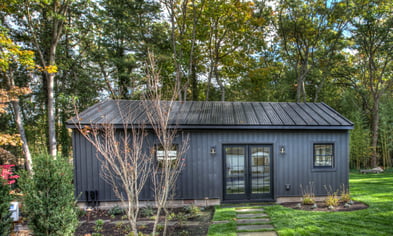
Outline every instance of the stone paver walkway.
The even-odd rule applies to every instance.
[[[237,235],[240,236],[277,236],[277,234],[274,230],[274,226],[272,225],[270,220],[268,216],[264,211],[263,207],[257,208],[251,208],[244,207],[236,209],[236,217],[238,220],[236,221],[237,225]]]

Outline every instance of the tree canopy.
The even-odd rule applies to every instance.
[[[1,146],[23,159],[27,149],[20,147],[21,142],[28,144],[28,149],[35,153],[46,151],[54,156],[57,151],[70,156],[70,136],[64,122],[74,114],[74,106],[83,109],[101,100],[109,98],[126,99],[140,99],[150,87],[147,81],[148,67],[148,55],[154,55],[156,65],[164,98],[176,90],[178,100],[274,101],[325,102],[355,122],[355,130],[351,134],[351,167],[358,168],[381,165],[391,167],[393,154],[392,114],[393,66],[393,3],[389,0],[275,0],[221,0],[217,1],[199,0],[96,0],[30,0],[16,1],[11,0],[1,4],[0,9],[0,77],[0,120]],[[3,140],[14,140],[13,144]]]

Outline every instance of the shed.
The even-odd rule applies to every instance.
[[[337,190],[343,185],[348,186],[349,164],[349,130],[353,129],[353,123],[324,103],[288,103],[266,102],[232,102],[188,101],[186,102],[175,102],[171,114],[170,125],[189,135],[189,148],[186,154],[186,164],[178,180],[175,199],[181,203],[188,202],[200,203],[208,201],[214,204],[225,202],[270,201],[287,201],[291,199],[299,199],[302,195],[302,187],[312,185],[315,196],[327,196],[326,187]],[[87,192],[92,191],[95,199],[99,202],[114,202],[118,201],[109,185],[100,176],[100,163],[97,159],[96,150],[81,134],[74,123],[75,119],[70,119],[67,126],[73,129],[73,149],[75,172],[75,194],[80,202],[90,201]],[[133,111],[133,118],[127,122],[136,125],[145,123],[145,112],[141,105],[141,101],[117,100],[107,100],[94,105],[81,113],[78,121],[82,125],[112,124],[115,129],[121,130],[125,123],[121,117],[122,112]],[[141,194],[141,200],[152,200],[153,197],[148,187]]]

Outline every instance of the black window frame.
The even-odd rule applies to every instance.
[[[334,169],[335,167],[335,158],[336,160],[335,151],[335,143],[327,143],[323,142],[325,143],[314,143],[313,146],[313,168],[318,169]],[[332,149],[330,155],[326,154],[325,155],[319,154],[317,155],[316,150],[316,146],[318,145],[330,145]],[[322,166],[318,165],[316,165],[317,156],[319,157],[326,156],[331,156],[332,162],[331,160],[331,165]]]
[[[165,160],[161,159],[160,161],[158,154],[158,151],[162,151],[161,150],[159,150],[163,148],[161,144],[156,144],[155,147],[154,158],[156,165],[158,165],[159,168],[162,168],[162,162]],[[179,145],[177,144],[172,144],[175,150],[168,150],[171,151],[176,151],[176,159],[172,160],[170,160],[168,161],[174,162],[179,161],[179,155],[178,153],[179,149]]]

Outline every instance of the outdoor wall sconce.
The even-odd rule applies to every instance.
[[[290,184],[285,184],[285,188],[288,192],[290,190],[291,186]]]
[[[285,147],[284,146],[280,146],[280,147],[279,151],[281,155],[284,155],[285,153]]]
[[[215,155],[216,153],[216,147],[215,146],[211,146],[210,149],[210,153],[211,155]]]

